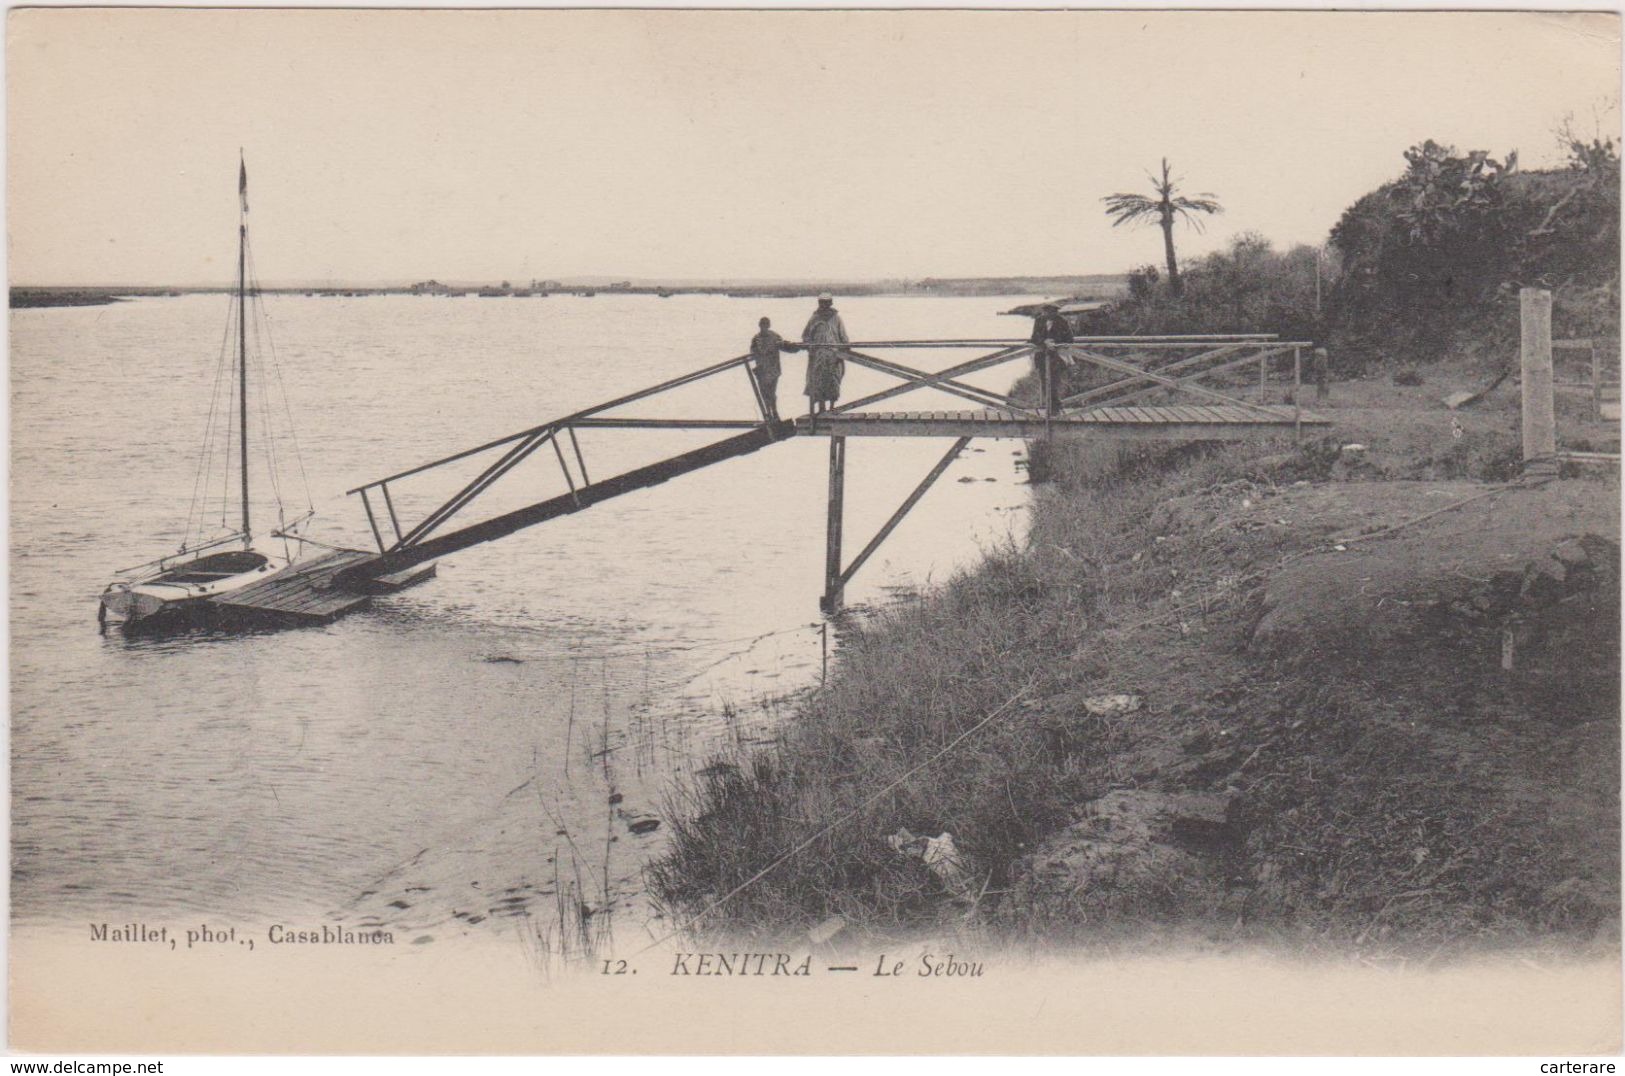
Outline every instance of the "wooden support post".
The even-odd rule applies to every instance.
[[[909,495],[847,568],[841,573],[839,581],[842,587],[853,578],[856,573],[960,454],[970,441],[971,437],[961,437],[953,444]]]
[[[399,541],[402,536],[397,514],[392,501],[387,482],[378,484],[384,498],[396,540]]]
[[[1267,372],[1267,355],[1261,355],[1259,361],[1259,391],[1258,402],[1263,403],[1267,402],[1266,392]]]
[[[845,457],[845,436],[831,436],[828,487],[828,513],[826,551],[825,592],[819,605],[824,613],[833,614],[840,611],[844,587],[841,575],[842,525],[843,517]]]
[[[579,495],[572,475],[568,468],[567,464],[557,437],[551,439],[562,472],[567,482],[571,498],[579,505],[580,501]]]
[[[771,425],[772,420],[767,405],[765,396],[752,363],[747,362],[742,367],[747,375],[759,412],[762,416],[764,423]]]
[[[1326,348],[1314,348],[1313,374],[1315,379],[1317,392],[1317,401],[1325,401],[1329,396],[1329,356]]]
[[[590,486],[591,482],[573,425],[565,428],[569,435],[572,445],[582,476],[582,484]]]
[[[367,517],[379,549],[381,553],[386,551],[386,547],[383,541],[368,497],[366,488],[361,488],[360,493]]]
[[[1294,441],[1301,440],[1301,427],[1302,419],[1301,396],[1302,383],[1301,378],[1301,348],[1293,347],[1293,393],[1294,415]]]
[[[1522,399],[1522,440],[1524,469],[1526,473],[1553,474],[1557,473],[1551,330],[1552,294],[1545,289],[1523,288],[1520,292]]]

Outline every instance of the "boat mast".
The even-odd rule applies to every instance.
[[[245,270],[247,197],[246,163],[240,155],[239,191],[240,195],[239,258],[239,284],[238,288],[239,318],[239,343],[238,358],[239,380],[239,406],[242,530],[245,548],[251,546],[249,488],[247,378],[246,355],[246,277]]]

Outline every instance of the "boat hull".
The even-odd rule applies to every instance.
[[[98,618],[102,625],[116,625],[126,632],[167,630],[199,626],[207,620],[212,608],[208,598],[169,598],[126,590],[111,590],[102,595]]]
[[[287,558],[249,551],[209,555],[165,567],[161,572],[147,578],[110,584],[99,598],[98,621],[101,625],[118,624],[126,630],[145,630],[193,625],[208,618],[215,608],[213,600],[260,581],[290,565]]]

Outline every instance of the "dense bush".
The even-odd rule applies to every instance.
[[[1317,250],[1303,245],[1283,253],[1274,250],[1268,240],[1252,232],[1234,238],[1227,249],[1189,262],[1182,274],[1182,292],[1177,295],[1159,279],[1155,267],[1146,266],[1129,275],[1129,296],[1083,316],[1080,327],[1084,334],[1206,334],[1272,332],[1287,340],[1321,340],[1317,316]],[[1118,376],[1092,364],[1080,363],[1065,370],[1064,393],[1084,392]],[[1048,461],[1041,448],[1032,453],[1034,481],[1044,478]],[[1018,398],[1036,399],[1036,386],[1024,383],[1015,387]],[[1322,276],[1330,270],[1322,257]]]
[[[1279,254],[1258,234],[1242,234],[1224,251],[1192,262],[1182,295],[1176,295],[1149,270],[1131,273],[1129,297],[1088,315],[1081,327],[1085,333],[1183,333],[1274,332],[1286,337],[1313,339],[1332,348],[1342,371],[1373,365],[1426,363],[1456,353],[1488,352],[1504,363],[1508,340],[1516,340],[1519,287],[1540,286],[1555,292],[1555,329],[1559,336],[1618,336],[1620,233],[1620,159],[1613,142],[1564,136],[1571,160],[1563,170],[1519,172],[1515,153],[1499,161],[1482,150],[1462,154],[1430,140],[1405,151],[1406,170],[1398,179],[1361,198],[1341,216],[1321,257],[1317,305],[1317,250],[1305,245]]]
[[[1327,304],[1327,327],[1345,355],[1372,362],[1399,354],[1422,360],[1516,336],[1518,288],[1538,285],[1558,293],[1559,332],[1616,332],[1619,252],[1619,159],[1611,143],[1570,143],[1571,165],[1560,171],[1518,172],[1515,154],[1500,162],[1480,150],[1464,155],[1430,141],[1407,152],[1405,175],[1361,199],[1345,213],[1330,236],[1346,267]]]
[[[1255,233],[1245,233],[1232,240],[1227,250],[1191,261],[1182,272],[1183,290],[1177,297],[1159,280],[1156,268],[1148,266],[1129,274],[1129,297],[1086,316],[1083,326],[1085,333],[1184,333],[1275,332],[1286,337],[1307,339],[1315,337],[1316,250],[1304,245],[1283,253],[1276,252],[1267,239]]]

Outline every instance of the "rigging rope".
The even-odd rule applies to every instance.
[[[214,432],[218,416],[220,390],[228,365],[227,358],[232,324],[229,312],[217,358],[202,443],[183,535],[182,551],[191,543],[195,523],[199,542],[203,540],[204,516],[214,453]]]
[[[255,346],[258,376],[262,389],[257,395],[258,412],[261,422],[261,437],[265,444],[268,479],[278,511],[277,525],[279,529],[284,523],[284,508],[280,485],[276,435],[271,422],[271,414],[264,389],[268,382],[265,370],[264,351],[261,339],[260,319],[255,318],[251,321]],[[257,299],[257,281],[249,295]]]
[[[250,243],[248,254],[250,269],[255,273],[254,280],[262,318],[265,325],[265,334],[270,370],[274,374],[284,407],[287,434],[291,443],[307,503],[307,508],[314,510],[313,498],[297,435],[297,431],[287,393],[267,310],[260,292],[257,271],[253,269],[253,249]],[[266,394],[269,394],[269,381],[266,382]]]
[[[222,527],[228,526],[227,515],[231,472],[232,455],[236,425],[238,378],[228,377],[227,410],[227,423],[225,443],[225,455],[222,479],[221,512],[220,523]],[[229,326],[240,325],[242,315],[240,302],[234,302],[233,307],[237,320],[229,322]]]
[[[285,531],[279,530],[271,533],[273,537],[277,537],[315,546],[321,548],[336,552],[358,553],[367,554],[366,550],[355,548],[335,545],[295,533],[291,530]],[[308,514],[300,520],[296,521],[295,525],[309,518]]]

